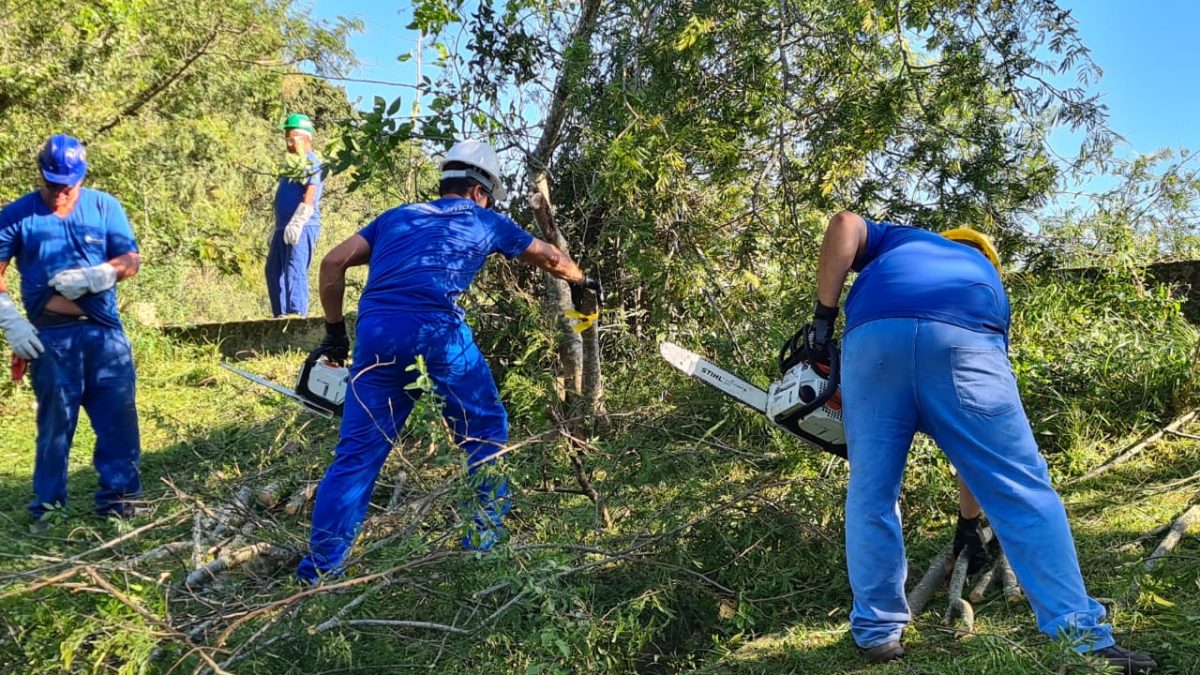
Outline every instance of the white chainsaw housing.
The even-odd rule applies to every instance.
[[[782,379],[771,384],[768,391],[766,414],[776,423],[786,428],[799,430],[831,445],[845,445],[845,439],[841,408],[835,402],[838,388],[808,364],[800,363],[788,371]],[[827,399],[815,407],[814,403],[821,399]]]
[[[318,361],[311,369],[302,369],[298,378],[297,387],[298,391],[306,386],[309,393],[319,398],[322,402],[326,402],[336,406],[344,405],[349,374],[349,368],[335,366],[324,361]],[[302,380],[307,370],[307,381]]]
[[[306,362],[298,375],[295,392],[304,404],[326,410],[340,415],[344,405],[349,378],[349,368],[331,364],[322,356],[319,360]]]

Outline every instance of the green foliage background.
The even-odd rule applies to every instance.
[[[22,385],[0,384],[0,504],[7,541],[0,551],[0,666],[15,673],[203,671],[199,648],[237,672],[853,672],[862,668],[845,635],[848,594],[841,543],[844,470],[674,371],[656,356],[660,339],[691,346],[765,387],[774,375],[774,350],[811,312],[817,250],[826,219],[841,207],[933,228],[970,223],[999,238],[1014,310],[1011,354],[1031,421],[1058,479],[1069,480],[1098,465],[1122,443],[1196,405],[1196,331],[1183,315],[1178,289],[1152,283],[1142,268],[1156,259],[1193,256],[1199,182],[1187,152],[1117,161],[1094,83],[1097,73],[1068,16],[1051,1],[619,1],[597,6],[594,25],[577,28],[582,3],[420,1],[410,7],[431,70],[417,97],[376,98],[357,111],[333,81],[354,60],[345,43],[356,22],[316,25],[291,1],[68,0],[65,4],[11,3],[0,19],[0,197],[7,201],[35,187],[34,156],[45,135],[64,130],[88,141],[92,186],[114,193],[128,210],[146,258],[141,274],[119,292],[138,358],[149,516],[125,524],[68,511],[47,538],[27,535],[24,508],[34,453],[32,396]],[[217,634],[238,617],[300,593],[284,567],[239,569],[201,594],[180,589],[188,560],[128,563],[142,551],[191,536],[191,508],[224,503],[241,487],[278,483],[288,492],[322,476],[337,430],[224,375],[216,348],[172,342],[155,325],[259,318],[267,313],[261,276],[274,184],[284,162],[278,124],[286,110],[311,114],[329,169],[319,255],[390,205],[434,195],[433,157],[457,136],[485,136],[503,149],[512,194],[526,192],[532,153],[556,100],[564,115],[548,161],[557,217],[575,256],[604,279],[610,298],[600,325],[609,418],[589,421],[579,439],[562,436],[555,388],[555,323],[543,310],[542,279],[523,266],[492,260],[464,303],[511,414],[513,451],[503,465],[521,491],[510,542],[486,557],[459,553],[463,469],[431,399],[422,402],[385,470],[351,575],[405,570],[383,581],[264,612],[216,648]],[[1195,542],[1163,571],[1144,575],[1139,564],[1152,544],[1140,534],[1176,516],[1194,497],[1200,446],[1179,439],[1108,477],[1064,491],[1093,593],[1113,597],[1140,589],[1115,615],[1121,639],[1158,655],[1174,673],[1200,670]],[[962,642],[940,631],[933,613],[918,618],[909,666],[879,672],[1056,672],[1082,664],[1037,633],[1025,608],[991,601],[981,607],[979,636]],[[926,438],[913,447],[902,507],[914,569],[942,548],[955,501],[947,463]],[[84,586],[30,586],[105,540],[163,521],[89,563],[135,604]],[[306,515],[257,508],[255,536],[292,552],[305,548]],[[95,480],[89,464],[90,431],[81,428],[72,462],[71,503],[87,504]],[[1061,192],[1073,176],[1103,172],[1117,185],[1088,202],[1063,203]],[[289,354],[263,356],[246,367],[287,383],[306,344]],[[1083,131],[1081,152],[1061,162],[1048,151],[1047,134],[1060,125]],[[422,620],[470,632],[360,625],[325,626],[332,617]],[[580,472],[602,496],[599,506],[580,493]],[[527,205],[518,196],[508,210],[532,227]]]

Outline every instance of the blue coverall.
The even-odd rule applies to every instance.
[[[96,511],[102,515],[125,512],[127,500],[140,495],[140,437],[135,401],[135,371],[129,344],[118,317],[115,287],[74,300],[86,315],[78,320],[46,313],[45,307],[55,291],[47,282],[60,271],[97,265],[139,249],[125,213],[115,198],[103,192],[83,188],[73,211],[64,219],[54,214],[38,192],[30,193],[0,210],[0,260],[15,260],[21,275],[22,300],[29,320],[35,325],[46,352],[30,363],[31,382],[38,402],[36,453],[33,486],[36,497],[29,505],[35,519],[50,505],[66,506],[68,457],[81,405],[87,412],[96,436],[93,461],[99,477],[99,488],[95,495]]]
[[[312,169],[303,183],[282,175],[279,179],[274,204],[275,228],[271,238],[265,271],[269,297],[273,315],[277,317],[293,314],[307,316],[309,300],[309,287],[308,272],[321,226],[321,215],[320,204],[323,188],[321,161],[314,151],[307,154]],[[313,214],[304,226],[299,242],[289,246],[284,239],[284,230],[302,201],[306,188],[311,185],[316,185],[316,196],[313,205]]]
[[[858,646],[868,648],[898,639],[910,616],[904,589],[907,572],[898,501],[904,467],[915,432],[927,433],[947,455],[984,510],[1032,606],[1040,629],[1052,637],[1070,639],[1079,651],[1090,651],[1114,645],[1111,627],[1103,622],[1106,612],[1085,590],[1065,510],[1053,487],[1024,412],[1007,353],[1009,305],[998,273],[981,252],[924,230],[868,221],[867,247],[853,265],[860,273],[846,302],[846,327],[843,341],[842,390],[850,469],[846,506],[846,542],[849,573],[854,599],[850,628]]]
[[[508,438],[507,416],[487,363],[477,346],[457,302],[492,252],[515,258],[527,249],[534,238],[508,218],[462,198],[445,198],[429,203],[403,206],[384,213],[359,233],[371,247],[367,286],[360,300],[351,375],[335,458],[319,487],[314,508],[309,555],[299,565],[297,577],[312,582],[322,574],[338,574],[363,521],[378,475],[420,392],[405,389],[418,375],[406,368],[422,355],[437,394],[445,401],[443,413],[467,458],[471,473],[493,461]],[[479,506],[473,530],[482,539],[464,539],[466,548],[486,549],[494,543],[494,533],[510,506],[507,481],[492,473],[476,485]]]

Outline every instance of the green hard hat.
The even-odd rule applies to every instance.
[[[293,113],[288,115],[285,122],[281,128],[286,131],[296,129],[306,132],[310,135],[314,133],[314,126],[309,117],[303,114]]]

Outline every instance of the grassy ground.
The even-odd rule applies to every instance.
[[[189,549],[153,562],[134,558],[164,543],[191,541],[196,508],[217,509],[241,488],[279,483],[285,495],[320,477],[335,436],[332,423],[312,417],[219,371],[214,349],[169,344],[152,332],[139,330],[134,337],[140,368],[139,402],[145,451],[143,473],[151,512],[128,523],[98,519],[85,514],[96,479],[90,465],[91,431],[82,423],[71,465],[71,511],[46,536],[31,535],[25,513],[33,453],[33,402],[27,389],[7,390],[0,402],[0,668],[5,672],[188,672],[206,665],[199,652],[237,673],[455,672],[954,673],[1102,672],[1038,634],[1026,604],[1007,604],[997,592],[977,608],[977,633],[963,638],[940,626],[944,595],[935,596],[907,636],[911,656],[900,664],[870,669],[862,666],[846,633],[849,596],[840,541],[845,468],[806,451],[698,386],[686,385],[646,354],[636,375],[610,375],[610,425],[582,431],[577,443],[548,432],[536,415],[514,417],[515,452],[507,466],[522,492],[507,545],[486,556],[463,553],[456,544],[464,517],[456,453],[448,446],[431,405],[417,410],[409,436],[385,467],[348,582],[307,594],[289,578],[294,557],[250,563],[195,591],[181,585],[191,565]],[[1095,596],[1123,599],[1137,582],[1141,592],[1118,605],[1112,619],[1121,642],[1155,655],[1172,673],[1200,673],[1200,545],[1189,537],[1160,568],[1147,575],[1140,565],[1159,539],[1141,541],[1142,534],[1179,516],[1200,489],[1200,443],[1179,439],[1159,444],[1109,474],[1064,490],[1089,588]],[[903,505],[911,564],[919,574],[951,535],[952,485],[943,460],[926,444],[919,444],[910,463]],[[267,542],[292,555],[303,549],[308,517],[253,505],[244,542]],[[279,381],[289,382],[298,354],[266,357],[245,366]],[[605,530],[597,506],[579,491],[572,456],[579,460],[615,523]],[[136,531],[129,539],[100,551],[97,546]],[[1116,447],[1095,452],[1093,465]]]

